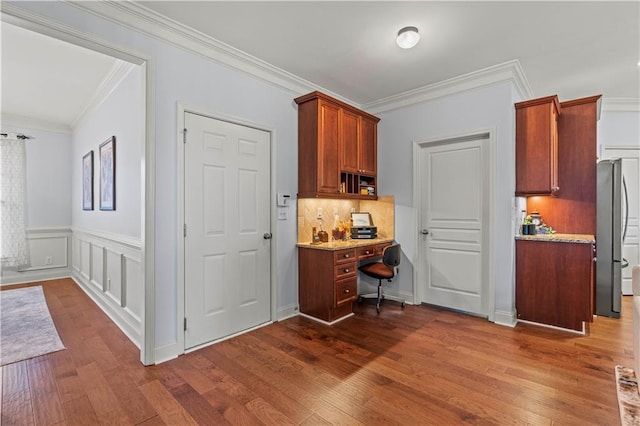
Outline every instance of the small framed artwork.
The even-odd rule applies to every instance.
[[[93,156],[93,150],[83,156],[82,161],[82,210],[94,210],[93,197],[93,175],[94,177],[93,168],[94,161]]]
[[[112,211],[116,209],[116,167],[115,135],[99,145],[100,177],[100,191],[99,206],[100,210],[108,210]]]

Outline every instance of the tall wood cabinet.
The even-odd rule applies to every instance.
[[[298,106],[298,197],[367,198],[376,198],[377,160],[377,128],[378,118],[338,100],[317,91],[294,99]],[[362,190],[368,192],[363,195]]]
[[[558,183],[558,118],[560,114],[560,108],[557,95],[536,99],[515,104],[516,114],[516,196],[541,195],[548,195],[557,193],[560,189]]]

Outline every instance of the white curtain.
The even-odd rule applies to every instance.
[[[9,134],[0,138],[0,203],[1,207],[0,218],[1,223],[0,246],[0,258],[2,268],[17,268],[29,265],[29,253],[26,236],[25,202],[26,198],[25,189],[26,185],[26,156],[24,139],[20,139],[14,134]]]

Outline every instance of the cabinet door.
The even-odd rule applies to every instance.
[[[516,195],[539,195],[555,193],[558,189],[557,171],[558,165],[557,159],[558,155],[558,115],[557,102],[554,97],[550,97],[516,104]]]
[[[376,177],[377,171],[377,123],[364,117],[361,121],[361,130],[359,150],[359,168],[361,173]]]
[[[341,160],[340,171],[358,173],[358,157],[359,121],[359,116],[347,110],[341,109],[340,112],[340,146]]]
[[[320,124],[318,130],[319,134],[318,141],[318,192],[323,193],[335,194],[339,193],[339,135],[338,128],[339,110],[338,106],[320,100],[319,117]]]

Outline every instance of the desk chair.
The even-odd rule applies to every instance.
[[[358,302],[362,302],[364,298],[377,298],[376,308],[378,313],[380,312],[380,305],[382,300],[387,299],[393,300],[401,303],[401,307],[404,308],[405,300],[401,298],[393,296],[384,296],[382,289],[382,280],[385,279],[390,282],[395,275],[395,269],[400,263],[401,248],[399,244],[394,244],[385,248],[382,255],[382,261],[372,263],[361,266],[359,269],[362,273],[379,280],[378,288],[376,293],[365,294],[358,297]]]

